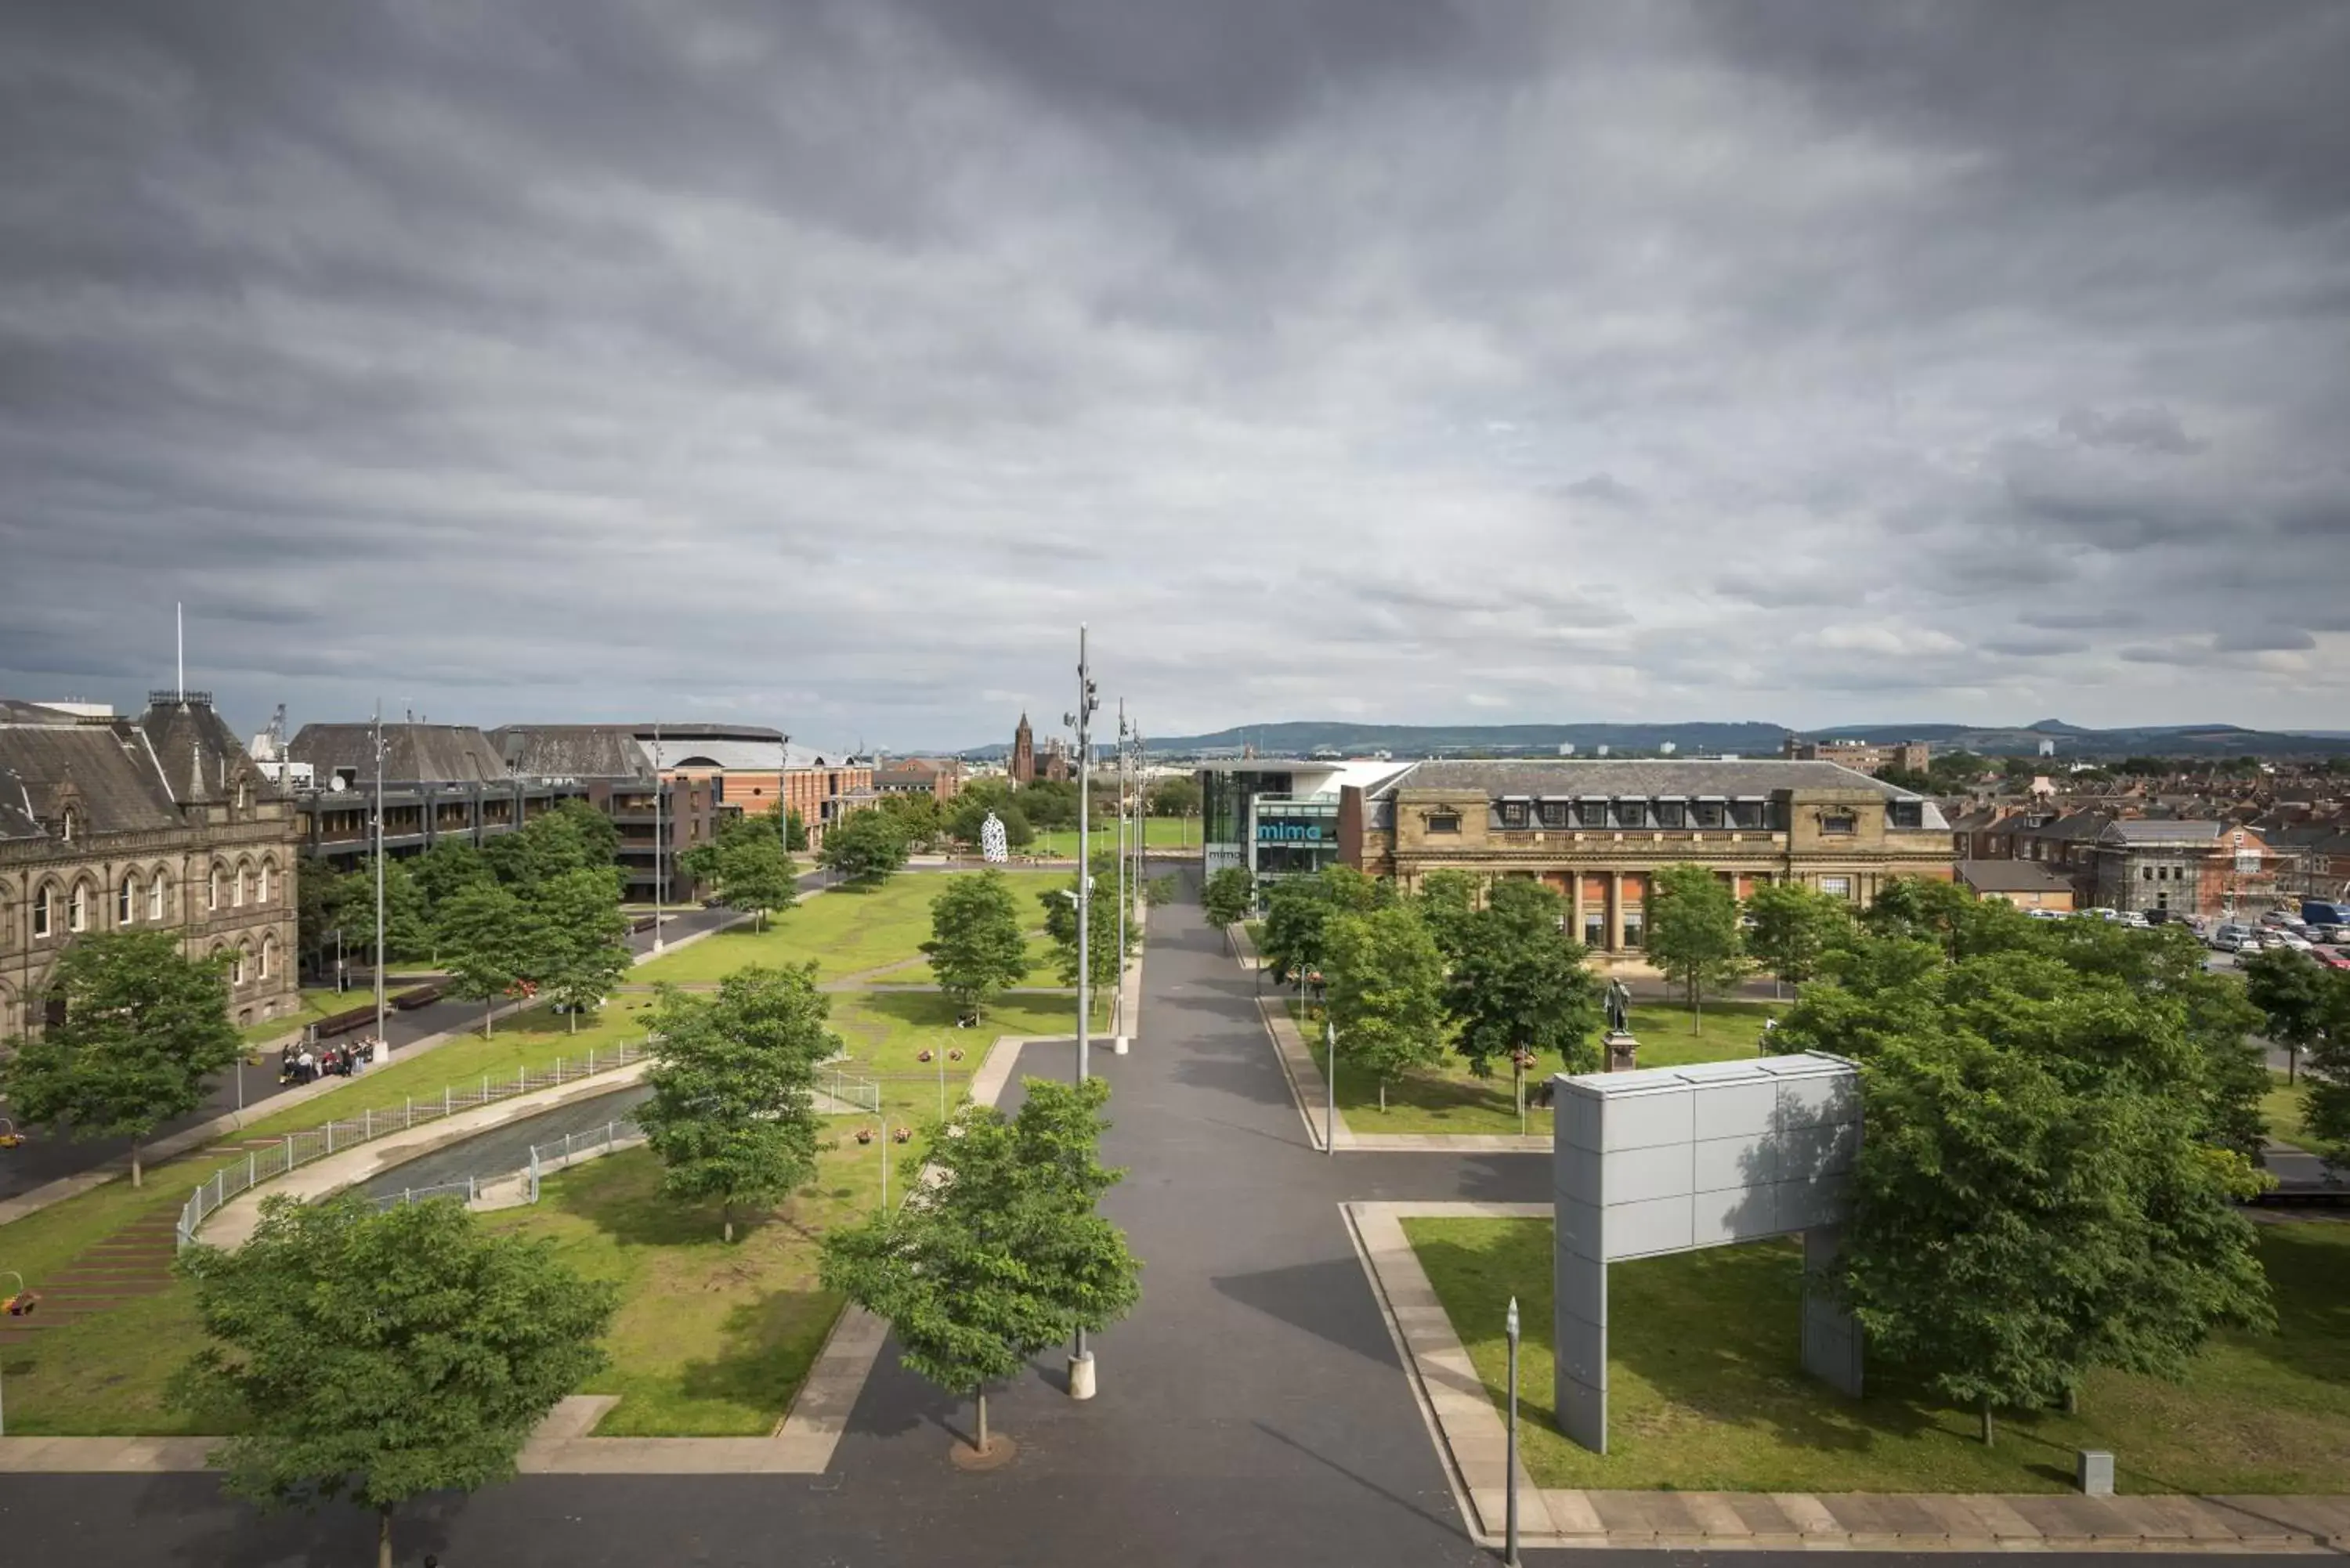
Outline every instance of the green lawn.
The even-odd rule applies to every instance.
[[[1172,850],[1187,846],[1196,850],[1200,847],[1200,823],[1196,820],[1154,817],[1145,819],[1145,846],[1152,849]],[[1074,860],[1077,853],[1076,831],[1074,827],[1037,831],[1032,842],[1019,852],[1027,855]],[[1089,834],[1090,846],[1095,853],[1117,847],[1117,824],[1114,816],[1091,822]],[[1128,844],[1132,844],[1130,825]]]
[[[939,1115],[941,1068],[949,1106],[959,1101],[969,1080],[998,1037],[1007,1035],[1067,1036],[1075,1032],[1075,997],[1004,996],[983,1011],[980,1027],[966,1030],[954,1027],[954,1009],[942,995],[931,992],[832,992],[829,1025],[841,1038],[850,1058],[843,1070],[879,1083],[884,1113],[895,1124],[901,1116],[925,1122]],[[1107,1031],[1109,1014],[1107,997],[1097,996],[1093,1010],[1096,1029]],[[947,1052],[962,1050],[961,1062],[945,1060]],[[934,1053],[929,1064],[918,1059],[923,1048]]]
[[[2282,1143],[2314,1152],[2316,1141],[2307,1133],[2303,1119],[2305,1107],[2303,1086],[2298,1084],[2288,1085],[2285,1074],[2271,1072],[2272,1086],[2262,1101],[2262,1109],[2272,1137]]]
[[[322,1019],[372,1002],[372,991],[338,992],[332,987],[305,987],[298,994],[298,1009],[239,1031],[240,1038],[249,1046],[273,1042]]]
[[[872,888],[845,887],[825,892],[772,918],[765,932],[754,933],[746,926],[722,930],[679,952],[637,967],[628,978],[629,984],[711,982],[749,964],[779,966],[816,961],[820,981],[837,980],[853,973],[920,959],[921,943],[930,939],[930,904],[951,873],[900,874]],[[1063,879],[1048,872],[1005,872],[1013,885],[1024,925],[1041,924],[1042,910],[1035,895]]]
[[[1388,1087],[1386,1112],[1381,1113],[1377,1082],[1366,1073],[1348,1070],[1342,1044],[1338,1090],[1338,1108],[1357,1133],[1449,1134],[1518,1133],[1521,1124],[1515,1107],[1513,1076],[1505,1062],[1497,1064],[1493,1077],[1479,1080],[1458,1054],[1448,1054],[1441,1067],[1411,1075]],[[1643,1066],[1671,1066],[1752,1056],[1763,1018],[1784,1004],[1722,1002],[1706,1006],[1700,1032],[1693,1033],[1688,1010],[1665,1004],[1634,1004],[1629,1020]],[[1326,1072],[1319,1012],[1309,1003],[1308,1044],[1317,1068]],[[1524,1129],[1536,1134],[1548,1131],[1548,1116],[1538,1109],[1529,1112]],[[1558,1069],[1555,1058],[1533,1069],[1528,1083]],[[1288,1004],[1293,1018],[1299,1012],[1294,997]],[[1318,1087],[1306,1085],[1309,1097],[1318,1097]]]
[[[564,1260],[583,1273],[620,1282],[624,1301],[605,1342],[611,1364],[580,1391],[620,1396],[597,1431],[620,1436],[765,1435],[777,1426],[843,1304],[816,1283],[817,1237],[824,1229],[859,1218],[878,1202],[881,1151],[855,1145],[845,1130],[836,1147],[822,1158],[816,1179],[775,1213],[747,1224],[738,1219],[735,1243],[723,1243],[716,1205],[681,1203],[660,1193],[660,1167],[647,1149],[626,1150],[546,1179],[539,1205],[486,1217],[491,1229],[552,1240]],[[892,1147],[890,1152],[912,1169],[912,1150]]]
[[[1404,1228],[1487,1386],[1500,1397],[1505,1374],[1504,1303],[1514,1293],[1524,1318],[1520,1381],[1523,1456],[1537,1485],[1582,1489],[2057,1492],[2070,1490],[2076,1449],[2114,1449],[2120,1491],[2258,1492],[2341,1490],[2350,1455],[2350,1225],[2318,1221],[2262,1225],[2261,1249],[2277,1300],[2278,1334],[2218,1335],[2182,1386],[2116,1372],[2094,1375],[2083,1390],[2080,1414],[2002,1412],[1994,1447],[1977,1442],[1975,1412],[1948,1407],[1895,1366],[1870,1364],[1866,1398],[1848,1401],[1800,1370],[1800,1252],[1793,1242],[1754,1243],[1612,1266],[1609,1455],[1596,1456],[1569,1442],[1554,1426],[1552,1226],[1548,1220],[1405,1220]]]

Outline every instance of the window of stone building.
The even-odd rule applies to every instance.
[[[215,865],[210,871],[207,881],[206,900],[207,910],[216,910],[221,907],[224,880],[223,869]]]
[[[63,840],[69,843],[76,839],[78,825],[78,813],[68,807],[62,815],[61,826]]]
[[[165,917],[165,877],[159,872],[147,888],[148,908],[148,919],[151,921],[161,921]]]
[[[1857,823],[1856,815],[1852,813],[1824,813],[1820,818],[1820,829],[1823,836],[1849,836],[1856,832]]]
[[[1849,877],[1840,876],[1822,876],[1819,879],[1819,889],[1821,893],[1833,897],[1849,898],[1851,895],[1851,882]]]
[[[271,897],[271,877],[272,866],[265,861],[257,870],[257,904],[267,905]]]
[[[1571,810],[1569,805],[1564,802],[1543,802],[1539,807],[1540,820],[1544,827],[1564,829],[1571,826]]]
[[[1425,831],[1431,835],[1458,835],[1461,830],[1461,817],[1457,813],[1446,812],[1430,812],[1425,817]]]
[[[52,932],[52,890],[45,886],[35,893],[32,909],[32,934],[35,939],[47,939]]]
[[[258,960],[258,973],[260,978],[265,980],[270,977],[273,969],[276,942],[274,938],[265,938],[259,950]]]
[[[1615,824],[1619,827],[1631,828],[1646,827],[1648,824],[1648,802],[1644,798],[1618,798],[1614,803]]]
[[[1585,800],[1578,803],[1577,811],[1582,826],[1588,827],[1600,827],[1606,826],[1607,807],[1605,800]]]
[[[1728,821],[1731,827],[1741,829],[1758,828],[1763,826],[1763,802],[1757,800],[1737,800],[1728,803]]]
[[[1606,931],[1604,916],[1600,910],[1586,908],[1584,916],[1582,942],[1587,948],[1597,950],[1604,949],[1606,944]]]
[[[1522,829],[1529,826],[1529,805],[1521,801],[1503,801],[1498,805],[1501,826],[1506,829]]]
[[[241,949],[234,954],[230,969],[230,975],[232,985],[241,987],[246,983],[246,964],[245,954]]]
[[[1923,802],[1893,802],[1888,805],[1888,826],[1898,829],[1914,829],[1923,826]]]
[[[88,883],[77,883],[69,895],[68,919],[68,929],[73,932],[81,932],[87,929],[88,913]]]
[[[138,879],[134,876],[126,876],[120,887],[118,903],[118,924],[127,925],[133,922],[139,888]]]
[[[233,907],[242,907],[245,904],[250,876],[249,867],[240,866],[235,872],[232,886],[233,890],[232,897]]]
[[[1692,804],[1691,811],[1692,826],[1701,829],[1718,829],[1724,825],[1724,803],[1717,800],[1701,800]]]
[[[1655,806],[1657,826],[1663,828],[1675,829],[1684,827],[1687,818],[1687,807],[1684,802],[1674,800],[1659,800]]]

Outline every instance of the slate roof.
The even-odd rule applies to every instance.
[[[1984,893],[2033,892],[2042,893],[2069,890],[2073,884],[2035,862],[2002,859],[1960,860],[1955,868],[1958,878],[1977,891]]]
[[[780,735],[772,740],[746,740],[736,737],[680,736],[664,725],[658,748],[661,767],[710,766],[731,771],[775,772],[785,768],[786,747]],[[638,745],[650,756],[657,746],[647,732],[637,734]]]
[[[668,740],[692,738],[706,740],[733,740],[779,744],[788,738],[782,731],[764,726],[700,722],[671,723],[663,721],[658,727],[662,736]],[[649,722],[633,726],[631,732],[640,740],[650,740],[657,726]]]
[[[1517,795],[1570,798],[1586,794],[1628,797],[1688,796],[1766,796],[1781,790],[1866,790],[1892,800],[1922,801],[1925,797],[1836,763],[1826,761],[1684,759],[1546,759],[1502,761],[1430,761],[1415,763],[1375,790],[1382,797],[1399,790],[1429,788],[1483,791],[1491,798]]]
[[[510,776],[506,763],[488,736],[474,726],[400,722],[382,725],[386,752],[382,777],[390,784],[497,782]],[[309,763],[321,786],[339,770],[349,769],[361,785],[371,785],[376,772],[372,751],[372,722],[306,723],[288,744],[287,754],[293,762]]]
[[[606,724],[504,725],[489,732],[489,740],[515,774],[539,778],[595,778],[644,780],[654,776],[650,751],[634,738],[634,726]]]
[[[242,743],[207,701],[186,698],[154,701],[136,722],[144,733],[172,797],[181,804],[213,804],[227,800],[232,793],[232,775],[244,763],[253,792],[265,798],[277,798],[281,792],[259,769],[252,768]]]
[[[144,730],[130,721],[80,724],[0,723],[0,838],[44,838],[50,835],[43,821],[51,817],[55,791],[68,781],[78,796],[87,832],[98,834],[166,829],[181,826],[183,819]]]
[[[2101,844],[2126,846],[2182,845],[2210,845],[2217,840],[2222,825],[2210,820],[2195,821],[2144,819],[2115,820],[2097,837]]]

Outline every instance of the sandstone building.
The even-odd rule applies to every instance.
[[[191,955],[219,955],[224,962],[231,1018],[243,1027],[296,1009],[297,832],[293,808],[214,712],[207,692],[155,692],[139,719],[70,713],[36,704],[0,701],[0,1038],[35,1032],[57,1014],[44,994],[56,960],[78,937],[103,930],[171,930]]]

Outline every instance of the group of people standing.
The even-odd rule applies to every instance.
[[[371,1036],[351,1044],[326,1047],[317,1046],[307,1041],[286,1045],[281,1053],[280,1084],[307,1084],[326,1075],[352,1076],[361,1071],[374,1057],[380,1043]]]

